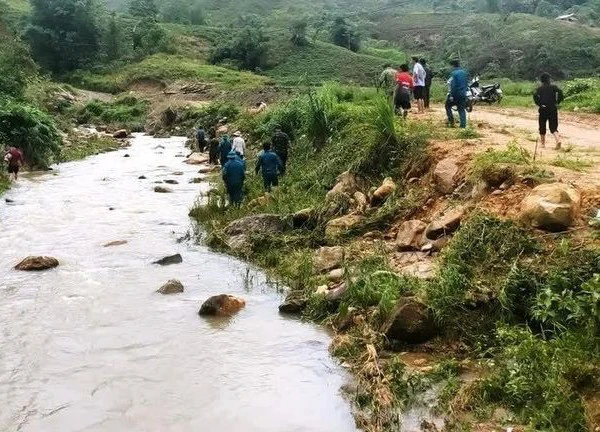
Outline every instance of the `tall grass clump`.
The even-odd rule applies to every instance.
[[[144,128],[145,119],[148,112],[149,102],[144,100],[140,100],[132,96],[126,96],[111,102],[104,102],[97,100],[91,101],[81,108],[76,113],[76,121],[81,124],[92,123],[109,125],[114,127],[125,128],[135,131],[142,131]]]

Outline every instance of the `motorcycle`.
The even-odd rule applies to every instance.
[[[477,76],[472,79],[466,92],[466,108],[467,112],[472,112],[474,106],[478,103],[484,102],[490,105],[494,103],[500,103],[503,97],[503,93],[499,83],[484,86],[480,86],[480,78]],[[450,79],[447,84],[450,86]],[[450,97],[450,92],[448,92],[448,97]]]

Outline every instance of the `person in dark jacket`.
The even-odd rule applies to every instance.
[[[231,152],[232,148],[232,144],[230,139],[228,135],[223,135],[220,140],[219,147],[218,146],[219,156],[221,166],[224,166],[227,161],[229,153]]]
[[[454,128],[454,118],[452,110],[452,106],[456,106],[458,111],[460,123],[460,128],[466,128],[467,124],[466,107],[467,102],[468,78],[466,71],[460,67],[460,63],[459,60],[452,60],[450,63],[453,68],[449,82],[449,93],[445,105],[449,126]]]
[[[216,136],[214,132],[212,134],[211,132],[211,137],[208,144],[209,148],[209,163],[213,165],[215,165],[219,164],[219,140]]]
[[[561,146],[561,139],[558,130],[558,105],[563,101],[564,97],[562,90],[552,83],[549,73],[543,73],[540,78],[541,84],[537,89],[533,97],[535,103],[539,108],[539,129],[541,146],[545,147],[547,127],[547,122],[551,133],[554,137],[556,142],[555,150],[560,150]]]
[[[205,130],[201,127],[200,126],[197,130],[196,135],[198,150],[202,154],[206,149],[207,144]]]
[[[245,164],[235,152],[231,151],[227,156],[227,162],[223,165],[222,172],[222,176],[227,192],[231,204],[238,207],[242,204],[243,198],[243,190],[245,178]]]
[[[281,161],[283,167],[281,172],[282,176],[285,173],[287,166],[288,155],[290,143],[290,138],[286,133],[282,131],[281,126],[278,125],[272,138],[272,149],[279,157]]]
[[[283,165],[281,160],[277,154],[271,150],[271,143],[266,142],[263,146],[263,151],[260,152],[257,158],[255,171],[257,175],[262,169],[262,173],[264,184],[264,188],[266,192],[271,192],[272,188],[278,186],[278,180],[279,176],[283,170]]]
[[[424,101],[424,106],[427,110],[430,106],[430,99],[431,87],[434,74],[430,66],[427,65],[426,59],[422,58],[420,61],[425,70],[426,75],[425,78]]]

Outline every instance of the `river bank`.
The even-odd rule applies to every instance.
[[[94,431],[135,429],[187,431],[192,429],[262,431],[355,431],[349,405],[337,391],[348,379],[326,352],[331,337],[317,326],[280,316],[276,308],[282,298],[259,270],[236,259],[213,252],[188,240],[195,226],[187,216],[189,206],[208,185],[194,182],[200,167],[181,163],[187,154],[183,138],[159,139],[135,135],[129,148],[59,165],[52,172],[28,173],[5,195],[13,202],[0,204],[0,219],[4,234],[0,240],[0,267],[10,269],[26,255],[53,255],[61,262],[58,268],[37,274],[5,270],[0,283],[0,311],[5,319],[0,324],[0,347],[5,354],[0,372],[0,429],[30,431],[49,430],[74,431],[83,429]],[[211,294],[229,293],[246,299],[247,307],[232,319],[200,319],[197,314],[201,303]],[[155,292],[165,281],[177,277],[186,288],[182,294],[167,297]],[[179,252],[184,262],[164,267],[150,264],[158,258]],[[154,187],[161,184],[170,187],[173,193],[155,193]],[[112,241],[127,241],[119,246],[103,247]],[[177,184],[165,184],[164,180],[175,180]]]
[[[575,142],[567,153],[534,154],[528,133],[511,132],[511,138],[498,141],[499,127],[480,122],[465,131],[442,129],[438,118],[399,122],[374,98],[359,91],[334,87],[321,90],[310,98],[292,100],[259,117],[231,119],[233,128],[245,130],[255,144],[267,138],[274,124],[280,124],[295,140],[292,147],[291,165],[278,190],[269,195],[262,194],[260,178],[248,177],[246,203],[239,209],[226,208],[221,182],[191,213],[207,230],[206,244],[262,266],[291,290],[281,309],[330,326],[337,333],[330,351],[357,377],[358,387],[353,394],[357,407],[357,425],[367,431],[397,430],[404,414],[418,412],[423,421],[415,430],[550,430],[573,431],[595,430],[600,421],[595,407],[598,391],[599,351],[597,297],[600,257],[595,229],[588,224],[594,216],[599,196],[598,162],[593,156],[578,158],[581,150]],[[553,207],[564,209],[564,220],[554,225]],[[556,162],[571,159],[573,164]]]

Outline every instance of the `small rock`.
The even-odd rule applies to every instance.
[[[459,171],[459,167],[454,159],[448,158],[439,162],[434,169],[433,177],[436,188],[438,191],[444,194],[451,194],[454,190],[456,186],[456,177]]]
[[[331,238],[335,238],[347,233],[353,229],[357,228],[365,220],[365,216],[350,214],[329,221],[326,225],[325,229],[325,233],[326,237]]]
[[[246,303],[245,300],[229,295],[223,294],[221,295],[213,296],[206,300],[202,305],[199,311],[199,315],[204,316],[230,316],[238,312],[245,307]]]
[[[111,247],[124,245],[128,243],[128,241],[124,240],[115,240],[117,241],[112,241],[107,243],[102,246],[104,247]]]
[[[306,208],[295,212],[292,216],[293,227],[297,229],[297,228],[301,228],[307,224],[314,216],[314,208]]]
[[[173,279],[174,280],[170,280],[159,288],[156,293],[158,293],[166,295],[178,293],[180,293],[184,291],[184,287],[182,283],[180,281]]]
[[[336,287],[329,289],[325,297],[327,301],[332,302],[337,302],[341,300],[346,294],[348,290],[348,286],[346,283],[342,283]]]
[[[58,266],[59,262],[56,258],[45,256],[29,256],[23,260],[14,267],[16,270],[27,271],[40,271],[53,268]]]
[[[128,154],[124,154],[123,158],[124,156],[124,158],[128,158],[131,156]]]
[[[151,264],[156,264],[164,266],[169,265],[182,263],[183,261],[182,256],[179,254],[174,254],[176,255],[167,256],[156,261]]]
[[[316,272],[320,273],[325,271],[329,271],[336,268],[342,266],[344,259],[344,251],[343,247],[339,246],[335,246],[333,247],[322,247],[315,252],[313,259],[313,265]]]
[[[563,231],[572,226],[580,213],[581,197],[578,191],[569,185],[562,183],[551,183],[538,186],[532,190],[529,196],[525,198],[521,204],[521,211],[520,216],[521,220],[530,226],[548,231],[555,232]]]
[[[248,203],[248,207],[251,209],[262,207],[266,206],[274,201],[274,200],[273,196],[269,193],[265,193],[264,195],[256,198],[252,200]]]
[[[286,314],[301,314],[307,306],[307,299],[302,291],[291,291],[286,297],[283,303],[279,307],[279,312]]]
[[[409,184],[413,184],[419,182],[420,179],[417,177],[411,177],[408,181]]]
[[[161,186],[157,186],[154,188],[154,192],[159,193],[171,193],[173,192],[172,189],[165,187]]]
[[[355,174],[347,171],[338,176],[336,180],[336,184],[326,195],[326,200],[330,200],[334,199],[337,195],[341,195],[345,194],[349,196],[353,196],[355,192],[364,190],[365,186],[364,180]]]
[[[398,231],[396,239],[396,245],[400,251],[419,250],[423,242],[423,235],[428,225],[419,220],[410,220],[402,223]]]
[[[372,206],[378,206],[385,202],[392,193],[396,191],[397,187],[395,183],[392,178],[388,177],[389,178],[385,178],[381,186],[375,190],[372,196],[371,200]]]
[[[371,239],[373,240],[377,239],[381,239],[385,236],[379,231],[369,231],[363,235],[363,238],[367,239]]]
[[[172,175],[179,176],[185,175],[184,174],[184,172],[180,171],[176,171],[175,173],[174,171]]]
[[[119,139],[123,139],[128,137],[129,135],[127,131],[128,130],[122,129],[113,133],[113,138]]]
[[[8,203],[14,203],[14,200],[13,200],[9,198],[5,198],[5,202]]]
[[[116,209],[113,207],[109,207],[108,209],[109,211],[113,211]]]
[[[381,330],[390,342],[398,342],[412,344],[418,344],[428,341],[436,335],[437,331],[435,324],[426,305],[414,298],[402,298],[397,303],[389,318],[383,326]]]
[[[143,175],[142,175],[137,178],[141,180],[147,179],[147,177]]]
[[[432,240],[436,240],[457,230],[464,215],[465,210],[461,205],[449,211],[442,216],[433,221],[426,229],[426,238]]]
[[[166,179],[168,180],[164,180],[164,183],[174,185],[176,185],[180,183],[176,180],[172,179]]]
[[[321,285],[316,288],[315,294],[320,295],[325,295],[328,293],[329,289],[328,285]]]
[[[330,271],[328,275],[328,280],[332,282],[339,282],[343,280],[344,276],[344,269],[340,268],[338,268]]]
[[[202,178],[199,177],[191,179],[189,181],[190,184],[198,184],[203,182],[205,180]]]
[[[193,153],[183,162],[190,165],[198,165],[208,163],[209,159],[208,155],[200,153]]]
[[[503,190],[497,189],[498,190],[494,190],[491,194],[491,195],[496,196],[501,195],[503,194]]]
[[[287,223],[283,219],[280,215],[272,214],[258,214],[245,217],[232,222],[223,230],[227,235],[232,236],[243,234],[245,235],[267,233],[277,233],[285,231],[288,227]]]

